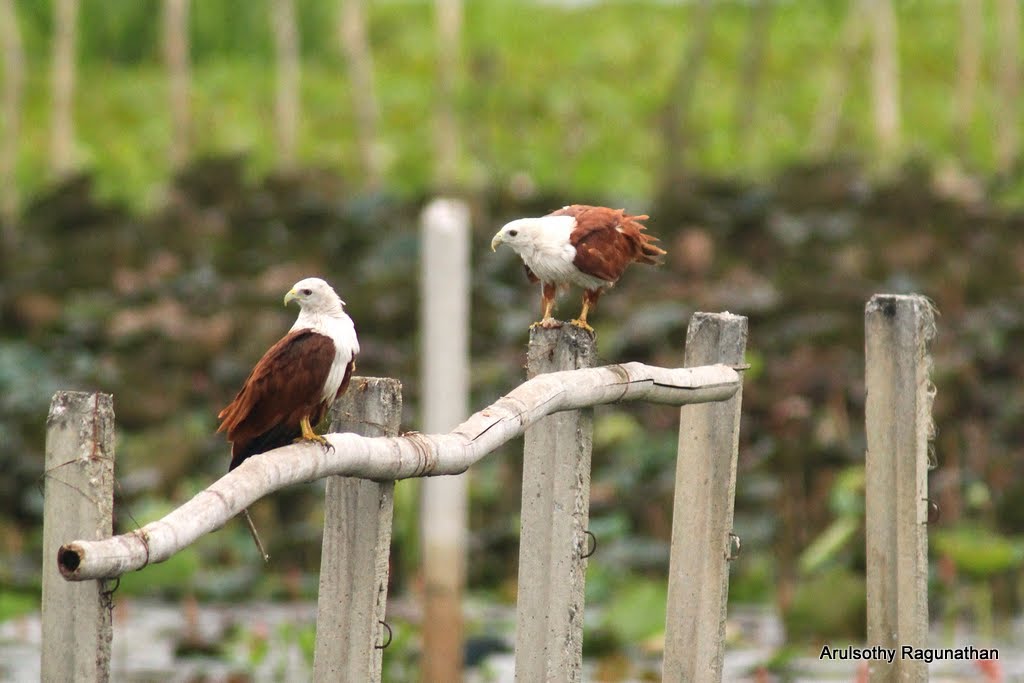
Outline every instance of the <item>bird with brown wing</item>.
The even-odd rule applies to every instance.
[[[529,280],[542,285],[542,319],[533,325],[556,327],[562,324],[551,316],[557,294],[571,285],[576,285],[584,289],[581,314],[571,323],[592,332],[587,319],[602,293],[616,283],[631,263],[656,265],[666,252],[654,244],[658,239],[646,233],[642,223],[648,216],[627,214],[625,210],[583,205],[570,205],[542,217],[517,219],[506,224],[491,240],[492,251],[502,244],[509,246],[522,258]]]
[[[233,470],[249,457],[302,440],[314,441],[329,447],[327,440],[315,433],[314,428],[325,416],[333,403],[347,388],[354,369],[359,346],[353,321],[344,311],[344,303],[327,282],[318,278],[307,278],[297,282],[285,296],[284,303],[296,301],[300,308],[297,320],[286,335],[269,349],[257,363],[233,401],[219,413],[220,425],[217,432],[225,431],[232,446],[232,458],[228,470]],[[268,559],[246,509],[246,520],[264,559]]]

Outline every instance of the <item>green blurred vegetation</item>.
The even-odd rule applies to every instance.
[[[657,184],[663,145],[656,130],[670,79],[694,29],[694,3],[599,2],[582,9],[507,0],[471,0],[466,3],[463,49],[465,71],[457,102],[464,151],[461,171],[464,185],[473,189],[492,186],[524,173],[538,186],[576,196],[650,197]],[[737,76],[748,36],[751,7],[745,2],[714,3],[708,57],[696,83],[688,160],[692,167],[716,173],[762,175],[778,165],[805,158],[822,88],[836,57],[836,44],[848,3],[838,0],[778,3],[774,13],[753,132],[740,136],[733,122],[737,107],[749,106]],[[82,0],[75,113],[79,164],[96,172],[100,194],[155,205],[171,172],[166,163],[170,128],[166,74],[161,65],[158,0]],[[249,172],[258,176],[273,168],[274,59],[267,2],[192,2],[190,28],[193,87],[192,106],[195,155],[244,153]],[[369,2],[370,24],[388,189],[415,195],[432,185],[432,109],[435,99],[435,57],[432,4],[426,2]],[[951,127],[951,96],[955,75],[958,8],[955,3],[897,2],[905,153],[942,161],[965,149],[967,166],[983,170],[993,168],[993,73],[986,67],[980,75],[975,121],[966,140],[956,138]],[[346,72],[336,42],[336,2],[297,1],[302,59],[300,158],[305,164],[335,168],[358,187],[360,172]],[[18,184],[26,194],[35,194],[48,179],[50,0],[19,0],[17,6],[29,62]],[[869,54],[858,53],[837,152],[871,159],[874,145],[867,87]],[[993,56],[993,17],[986,20],[984,55]]]
[[[39,610],[40,606],[40,599],[38,594],[33,594],[11,591],[0,591],[0,622],[28,613]]]

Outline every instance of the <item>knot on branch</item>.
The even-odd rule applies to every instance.
[[[437,465],[437,454],[434,448],[434,443],[429,437],[418,432],[412,432],[405,435],[408,441],[413,448],[418,460],[416,467],[416,472],[415,476],[420,476],[432,473]]]

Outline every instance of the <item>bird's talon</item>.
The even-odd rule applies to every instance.
[[[582,329],[594,334],[594,329],[585,321],[578,319],[573,319],[570,323],[574,326]]]
[[[293,443],[310,442],[314,442],[319,444],[328,451],[333,451],[334,447],[329,440],[322,436],[314,434],[310,435],[304,435],[295,439]]]
[[[562,322],[557,320],[552,317],[547,317],[539,321],[532,323],[530,327],[532,329],[536,328],[553,329],[561,328],[563,324]]]

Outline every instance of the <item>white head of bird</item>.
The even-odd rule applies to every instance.
[[[508,244],[519,256],[532,255],[538,251],[560,251],[568,243],[570,235],[576,224],[576,219],[571,216],[544,216],[533,218],[523,218],[511,221],[502,227],[494,236],[491,243],[492,251],[495,251],[500,244]]]
[[[310,277],[298,281],[284,297],[284,304],[288,305],[293,300],[300,306],[300,313],[291,330],[307,328],[319,329],[332,320],[338,320],[345,321],[347,327],[352,325],[351,320],[344,310],[345,303],[328,283],[320,278]]]
[[[320,278],[311,277],[297,281],[284,297],[284,306],[295,300],[303,311],[326,314],[335,314],[343,309],[345,303],[328,283]]]

